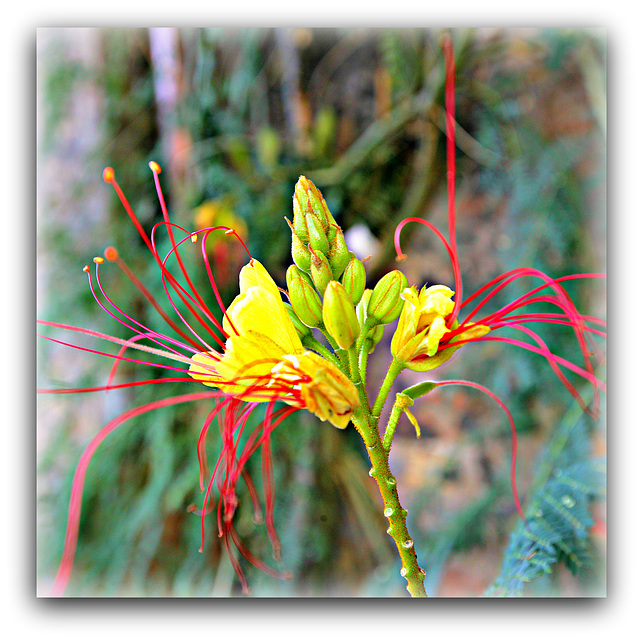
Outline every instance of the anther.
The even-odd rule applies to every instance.
[[[157,174],[161,173],[161,169],[160,165],[156,162],[154,161],[150,161],[149,164],[149,168],[154,172]]]
[[[82,270],[85,274],[86,273],[90,271],[90,267],[89,265],[85,265]]]
[[[109,183],[113,182],[114,178],[114,171],[112,167],[106,167],[103,171],[103,180],[108,183]]]
[[[191,236],[191,241],[192,243],[196,243],[198,239],[198,235],[195,233],[194,232]]]
[[[110,246],[105,249],[104,254],[105,259],[109,261],[113,261],[117,260],[118,256],[118,252],[116,248],[112,246]]]
[[[293,367],[296,370],[300,368],[299,360],[298,359],[295,355],[291,354],[292,355],[287,355],[283,356],[283,358],[289,361]]]
[[[231,229],[227,229],[224,233],[226,235],[234,235],[236,233],[235,230],[230,228]]]
[[[97,256],[93,258],[93,262],[96,264],[100,264],[104,263],[104,258],[100,257],[101,256]]]

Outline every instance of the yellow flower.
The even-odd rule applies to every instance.
[[[279,363],[273,367],[272,372],[274,384],[283,381],[299,385],[299,392],[305,408],[324,421],[328,421],[335,426],[342,429],[348,425],[352,412],[359,404],[358,394],[352,382],[335,366],[314,352],[306,351],[298,356],[285,355]]]
[[[391,344],[391,351],[397,360],[406,364],[408,368],[418,371],[430,370],[444,363],[462,344],[446,349],[440,349],[440,343],[448,331],[447,320],[454,308],[453,296],[455,292],[443,285],[433,285],[418,292],[415,286],[405,289],[401,295],[405,302]],[[453,343],[484,335],[491,329],[485,326],[469,323],[469,328],[453,337]],[[451,329],[458,328],[458,323],[454,320]]]
[[[341,428],[346,428],[353,411],[359,404],[357,391],[351,381],[331,363],[315,353],[305,350],[281,298],[279,289],[264,267],[255,259],[240,272],[240,293],[228,308],[223,321],[223,327],[228,336],[223,354],[208,352],[194,355],[189,373],[193,378],[206,385],[220,388],[224,392],[250,402],[265,402],[277,399],[310,411],[321,419]]]

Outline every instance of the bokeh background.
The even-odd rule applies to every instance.
[[[113,244],[158,299],[164,291],[149,255],[112,191],[100,178],[109,164],[147,229],[162,218],[147,161],[156,159],[173,220],[189,229],[217,222],[242,229],[252,254],[263,262],[281,285],[290,259],[290,232],[283,218],[290,215],[294,183],[302,173],[317,183],[354,251],[365,258],[370,284],[396,266],[392,232],[403,217],[422,215],[446,230],[443,70],[439,30],[421,29],[41,29],[37,41],[38,317],[127,337],[95,303],[81,268]],[[415,404],[421,439],[406,420],[400,423],[390,458],[430,595],[453,597],[491,595],[572,596],[606,594],[605,422],[585,418],[542,358],[496,343],[470,346],[433,375],[478,381],[495,391],[514,413],[518,431],[518,488],[531,526],[525,530],[516,515],[508,477],[511,442],[507,421],[491,400],[469,389],[446,388]],[[605,270],[606,204],[606,44],[601,31],[561,29],[454,29],[457,58],[457,180],[458,242],[466,294],[516,265],[537,267],[551,275]],[[88,473],[75,569],[68,594],[95,596],[232,596],[240,588],[211,525],[201,555],[199,519],[187,509],[200,502],[195,441],[210,406],[187,405],[155,412],[119,427],[96,454]],[[244,563],[254,596],[405,596],[404,582],[361,442],[352,428],[342,433],[300,411],[273,433],[277,526],[291,580],[280,582]],[[107,420],[154,397],[158,386],[105,393],[38,397],[37,464],[37,566],[39,595],[47,595],[60,559],[72,474],[82,448]],[[105,384],[112,361],[38,340],[38,387],[59,388]],[[404,269],[411,283],[454,283],[446,255],[427,229],[411,224],[403,231]],[[139,319],[161,326],[135,288],[114,268],[103,270],[106,286]],[[249,549],[272,563],[265,525],[255,525],[247,496],[242,496],[236,524]],[[222,241],[212,249],[225,299],[233,298],[243,257]],[[585,281],[568,286],[581,312],[606,317],[604,284]],[[553,350],[575,360],[579,355],[571,331],[538,329]],[[390,329],[370,360],[370,394],[380,384],[387,364]],[[117,373],[121,381],[149,377],[129,364]],[[397,391],[423,378],[409,372],[397,381]],[[195,388],[188,380],[165,391],[174,395]],[[505,302],[525,292],[518,284],[505,292]],[[76,337],[73,342],[95,348],[97,343]],[[61,332],[43,330],[49,336],[68,340]],[[259,458],[253,464],[254,476],[260,478]],[[196,273],[205,291],[207,274]]]

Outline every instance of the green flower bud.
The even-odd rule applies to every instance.
[[[329,242],[325,231],[320,221],[313,212],[306,212],[305,221],[306,222],[310,247],[316,251],[322,252],[325,256],[329,254]]]
[[[297,333],[301,340],[308,336],[312,335],[311,329],[304,324],[298,317],[290,304],[282,302],[286,309]]]
[[[354,305],[357,305],[360,301],[364,292],[366,283],[366,272],[363,264],[358,258],[353,258],[347,264],[342,277],[342,283],[350,298]]]
[[[320,220],[325,230],[328,229],[329,224],[335,224],[335,220],[331,214],[319,189],[313,183],[304,176],[300,176],[294,191],[294,197],[300,202],[302,211],[306,212],[310,210],[314,212],[315,216]]]
[[[372,291],[371,289],[365,289],[359,302],[356,307],[356,315],[362,331],[363,330],[368,316],[368,306]],[[372,342],[368,353],[371,353],[382,338],[384,333],[384,327],[381,323],[376,325],[368,329],[368,333],[367,338]]]
[[[304,245],[310,244],[313,249],[329,256],[330,248],[334,243],[339,228],[329,210],[321,193],[313,183],[304,176],[300,176],[294,190],[293,205],[294,216],[292,229]],[[339,270],[337,277],[341,274],[344,266],[337,264],[335,269]],[[336,250],[340,255],[343,250],[341,246]]]
[[[343,232],[338,225],[331,225],[329,229],[328,239],[330,244],[328,257],[332,270],[334,279],[338,279],[344,271],[351,258],[349,250],[345,241]]]
[[[301,241],[299,237],[296,235],[292,224],[285,218],[292,231],[292,245],[291,252],[294,263],[303,271],[308,273],[310,271],[311,261],[311,254],[307,245]]]
[[[290,225],[294,234],[304,243],[308,243],[308,232],[305,219],[306,207],[306,203],[299,200],[294,193],[293,202],[293,224]]]
[[[376,319],[379,323],[386,324],[392,322],[398,318],[401,312],[404,302],[400,295],[404,289],[409,285],[406,276],[398,270],[394,270],[381,278],[374,288],[370,298],[367,311],[369,317]]]
[[[291,305],[297,316],[307,327],[318,327],[322,319],[322,303],[309,277],[295,265],[291,265],[286,272],[286,278],[289,297]]]
[[[380,341],[382,339],[384,332],[384,325],[378,325],[369,331],[368,337],[371,341],[371,347],[369,352],[371,352]]]
[[[328,260],[323,253],[310,249],[311,257],[310,273],[313,283],[320,294],[323,295],[328,284],[333,278],[332,275],[332,271]]]
[[[338,281],[331,281],[326,288],[322,310],[322,316],[325,327],[341,349],[348,349],[353,345],[360,333],[360,327],[353,304],[343,286]]]
[[[368,304],[372,293],[372,289],[365,289],[362,295],[360,300],[355,307],[357,318],[361,327],[364,327],[365,322],[367,318]]]

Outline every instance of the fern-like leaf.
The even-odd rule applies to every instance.
[[[605,459],[590,459],[585,443],[589,441],[585,420],[581,419],[573,428],[562,427],[543,455],[543,462],[549,463],[549,457],[553,458],[552,471],[534,494],[527,510],[527,520],[519,524],[511,535],[510,542],[506,550],[500,575],[488,591],[487,595],[510,597],[523,595],[524,586],[543,574],[550,574],[557,563],[562,562],[575,574],[592,562],[589,540],[589,530],[593,523],[589,505],[595,500],[605,497]]]

